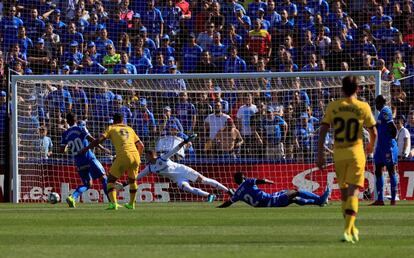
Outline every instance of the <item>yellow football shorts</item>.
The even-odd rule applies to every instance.
[[[139,172],[140,162],[140,158],[138,153],[128,153],[130,154],[117,155],[116,159],[115,160],[110,169],[110,174],[117,178],[119,178],[126,172],[124,171],[128,171],[128,178],[136,178]]]
[[[356,185],[363,188],[364,186],[365,175],[364,177],[366,158],[357,158],[359,159],[354,159],[338,160],[340,161],[335,160],[334,162],[337,179],[338,184],[341,189],[347,188],[350,184]]]

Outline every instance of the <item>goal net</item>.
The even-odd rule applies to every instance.
[[[13,121],[15,129],[13,133],[14,202],[45,202],[49,192],[58,192],[64,200],[81,182],[71,155],[59,153],[62,134],[69,127],[64,118],[66,113],[73,112],[87,128],[92,136],[96,138],[112,123],[112,115],[120,111],[124,116],[124,122],[135,130],[147,149],[153,149],[160,153],[167,152],[193,132],[198,134],[197,139],[172,157],[175,161],[186,164],[203,174],[220,182],[229,187],[235,187],[232,174],[237,171],[245,172],[248,176],[272,179],[276,184],[264,189],[268,191],[297,188],[319,193],[323,192],[327,184],[337,188],[332,166],[321,172],[314,166],[317,149],[319,123],[329,102],[340,97],[341,78],[348,74],[360,76],[361,85],[359,97],[373,106],[373,100],[380,91],[387,96],[389,92],[389,85],[381,84],[378,71],[361,71],[355,72],[281,73],[145,75],[136,76],[126,75],[72,76],[13,76]],[[173,182],[151,174],[140,181],[137,198],[137,202],[200,201],[201,199],[179,190]],[[82,202],[98,202],[107,201],[99,182],[81,196]],[[95,150],[96,156],[108,172],[112,162],[111,156]],[[325,140],[326,152],[330,163],[333,141],[331,133]],[[129,196],[128,189],[119,192],[121,201],[127,201]],[[216,191],[206,186],[195,183],[196,186],[211,192]],[[367,182],[373,190],[374,178],[368,178]],[[114,151],[111,143],[107,141],[104,146]],[[220,199],[227,198],[221,193],[216,193]],[[338,197],[338,191],[334,191],[333,198]],[[141,156],[143,166],[146,160]]]

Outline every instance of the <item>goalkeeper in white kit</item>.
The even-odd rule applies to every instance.
[[[189,137],[175,147],[170,151],[158,157],[157,153],[152,150],[146,152],[146,156],[147,166],[138,174],[137,180],[141,179],[150,173],[154,173],[158,175],[166,177],[178,185],[180,189],[199,196],[206,197],[208,202],[212,202],[216,199],[216,195],[209,193],[198,188],[192,187],[189,182],[196,182],[212,186],[212,187],[232,195],[233,190],[229,189],[217,181],[206,177],[201,174],[190,167],[172,161],[169,158],[179,151],[183,146],[196,138],[196,134]]]

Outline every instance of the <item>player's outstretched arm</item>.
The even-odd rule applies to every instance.
[[[263,178],[265,179],[256,179],[256,183],[257,185],[264,184],[274,184],[274,181],[267,179]]]
[[[136,147],[140,155],[142,155],[142,154],[144,150],[144,143],[143,145],[142,141],[138,140],[139,141],[135,142]]]
[[[325,164],[325,149],[324,142],[326,138],[327,133],[329,129],[330,125],[326,124],[327,123],[322,123],[319,130],[318,149],[318,157],[316,166],[317,165],[321,170]]]
[[[194,140],[197,136],[197,134],[193,134],[179,144],[170,151],[167,153],[161,156],[161,159],[166,160],[172,156],[176,153],[185,145]]]
[[[144,168],[145,169],[141,171],[137,177],[137,180],[140,180],[141,179],[150,173],[149,167],[148,166]]]
[[[98,139],[96,139],[89,144],[89,145],[82,149],[79,153],[83,154],[87,152],[87,151],[96,147],[102,143],[106,138],[103,136],[102,136]]]
[[[226,208],[232,205],[234,203],[230,201],[232,200],[229,200],[223,203],[219,206],[216,208]]]
[[[111,151],[100,144],[99,143],[97,147],[109,155],[113,154],[112,153]],[[89,135],[87,136],[87,140],[91,142],[95,141],[95,138],[93,136]]]

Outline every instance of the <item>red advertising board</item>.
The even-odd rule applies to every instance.
[[[237,187],[233,182],[232,177],[234,172],[239,171],[245,172],[248,177],[267,178],[275,181],[275,185],[267,185],[262,188],[267,192],[274,192],[286,189],[300,189],[310,191],[320,195],[329,183],[333,191],[332,190],[331,200],[338,200],[340,196],[333,165],[329,166],[323,170],[317,169],[314,164],[258,164],[202,165],[191,166],[206,176],[217,180],[230,187],[236,188]],[[21,174],[21,201],[34,202],[45,201],[49,192],[54,191],[59,193],[64,201],[68,194],[81,183],[73,166],[57,166],[51,165],[45,167],[38,179],[34,181],[34,175],[26,176]],[[138,196],[138,201],[144,202],[193,201],[200,200],[199,198],[185,193],[178,189],[176,185],[167,180],[151,174],[139,183]],[[399,180],[399,199],[414,200],[414,162],[400,162],[398,166]],[[95,202],[106,201],[99,182],[95,182],[94,186],[82,196],[82,201],[87,202]],[[375,181],[372,166],[368,166],[365,173],[366,178],[365,183],[365,189],[372,193],[374,189]],[[120,199],[128,200],[128,189],[120,192]],[[213,190],[202,185],[194,185],[211,191]],[[221,194],[218,199],[228,198]],[[386,186],[385,193],[386,196],[388,190]]]

